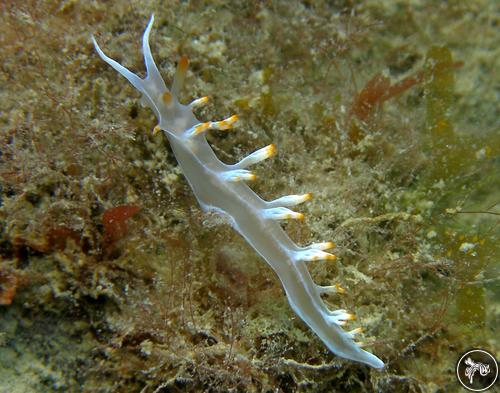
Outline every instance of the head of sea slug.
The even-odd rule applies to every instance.
[[[142,46],[147,73],[145,78],[141,78],[116,61],[107,56],[101,49],[92,35],[92,39],[96,50],[100,57],[118,72],[126,78],[134,87],[142,93],[141,103],[151,108],[155,114],[158,120],[158,124],[153,131],[157,132],[162,130],[175,136],[180,136],[187,131],[200,123],[193,114],[192,109],[196,106],[206,102],[206,98],[198,99],[187,105],[179,103],[178,98],[179,92],[183,85],[188,66],[188,61],[185,56],[180,59],[170,90],[166,85],[154,61],[149,44],[149,37],[154,21],[154,14],[153,14],[143,35]]]

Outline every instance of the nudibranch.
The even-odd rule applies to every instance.
[[[142,95],[142,102],[152,109],[158,120],[154,133],[164,132],[183,173],[203,210],[223,215],[232,226],[271,267],[280,279],[290,305],[297,315],[309,326],[332,352],[341,357],[366,364],[375,368],[384,368],[384,363],[374,355],[362,349],[354,338],[361,328],[346,332],[341,328],[355,316],[342,309],[330,311],[320,296],[324,293],[342,293],[341,285],[322,286],[315,284],[306,266],[308,261],[323,260],[335,260],[336,256],[324,251],[335,247],[332,242],[314,243],[306,247],[300,247],[292,241],[280,225],[280,220],[296,219],[302,220],[305,216],[288,208],[312,199],[310,194],[284,196],[272,201],[264,201],[245,182],[255,180],[255,175],[248,167],[274,155],[277,149],[273,144],[255,151],[234,165],[225,164],[218,159],[205,137],[206,130],[230,130],[238,118],[233,116],[221,121],[200,122],[194,114],[193,109],[207,102],[207,97],[197,98],[186,106],[178,101],[179,91],[183,86],[188,64],[186,56],[180,59],[171,87],[167,88],[153,59],[149,44],[149,36],[155,19],[153,14],[143,36],[142,46],[147,75],[142,79],[105,54],[92,36],[95,48],[100,57],[130,82]]]

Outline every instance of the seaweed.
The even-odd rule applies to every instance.
[[[126,236],[129,230],[127,221],[138,213],[141,207],[134,205],[121,205],[104,211],[102,220],[104,229],[103,243],[105,248],[109,248],[115,243]]]
[[[19,276],[16,272],[12,270],[2,269],[0,272],[0,306],[6,306],[11,304],[16,294],[17,289],[21,281]]]

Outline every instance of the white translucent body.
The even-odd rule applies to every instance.
[[[278,210],[265,211],[304,202],[307,198],[299,196],[284,197],[270,202],[265,201],[252,191],[244,182],[227,175],[230,171],[241,170],[246,166],[245,160],[236,165],[227,165],[218,159],[206,140],[204,131],[196,135],[186,132],[201,123],[193,114],[192,109],[196,105],[183,105],[177,101],[178,90],[183,86],[184,73],[177,72],[171,90],[167,88],[153,60],[149,46],[149,35],[154,20],[152,16],[143,37],[143,49],[147,71],[147,78],[141,79],[121,65],[104,54],[93,37],[94,45],[100,57],[131,82],[143,94],[143,102],[150,107],[158,118],[158,127],[165,132],[177,160],[201,207],[206,211],[214,211],[227,217],[235,230],[241,234],[257,253],[261,255],[278,275],[293,310],[318,336],[333,353],[344,358],[363,363],[376,368],[381,368],[385,365],[380,359],[359,347],[353,340],[354,332],[348,333],[341,328],[351,316],[343,310],[330,311],[319,296],[326,291],[336,292],[334,287],[320,287],[313,282],[306,265],[308,260],[319,259],[328,254],[320,251],[325,243],[308,247],[299,247],[289,237],[281,227],[277,219],[283,217],[277,214]],[[249,165],[258,162],[252,158],[247,161]],[[168,93],[169,100],[162,99]]]

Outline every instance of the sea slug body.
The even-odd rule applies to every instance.
[[[274,155],[276,149],[273,144],[260,149],[233,165],[225,164],[218,159],[205,138],[206,130],[229,130],[237,120],[237,115],[221,121],[199,122],[192,110],[208,101],[205,97],[196,100],[185,106],[178,101],[178,94],[183,85],[188,63],[185,57],[180,60],[171,88],[167,88],[153,59],[149,45],[149,36],[154,20],[153,15],[144,33],[142,43],[147,75],[143,80],[103,53],[93,36],[94,46],[100,57],[128,80],[142,95],[142,102],[153,110],[159,122],[154,129],[155,133],[162,131],[166,134],[179,165],[203,210],[216,212],[228,218],[233,228],[240,233],[258,254],[262,256],[276,273],[281,281],[292,309],[319,337],[333,353],[344,358],[363,363],[376,368],[384,368],[384,363],[374,355],[362,349],[354,340],[354,336],[360,332],[360,328],[347,332],[340,327],[355,317],[344,310],[331,311],[327,308],[320,295],[327,292],[340,293],[344,291],[339,285],[321,286],[314,284],[306,265],[309,260],[334,260],[335,256],[324,251],[335,247],[332,242],[316,243],[306,247],[300,247],[293,242],[282,228],[279,221],[289,219],[303,219],[303,215],[288,208],[311,199],[311,194],[285,196],[272,201],[264,201],[244,183],[255,179],[255,175],[246,168]]]

